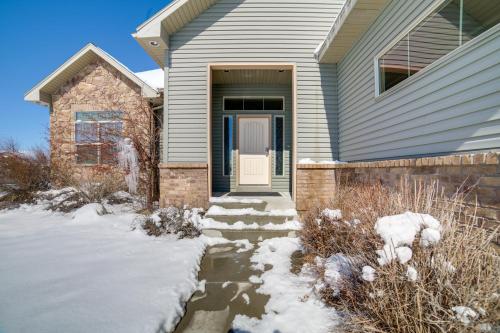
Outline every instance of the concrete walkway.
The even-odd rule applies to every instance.
[[[186,313],[175,331],[177,333],[190,333],[197,332],[212,333],[230,332],[232,322],[236,314],[243,314],[253,317],[260,317],[264,312],[264,307],[268,300],[268,296],[256,293],[259,284],[250,283],[249,278],[256,273],[250,269],[250,258],[254,251],[238,252],[239,247],[232,245],[216,245],[208,249],[206,254],[202,261],[199,277],[200,281],[206,280],[205,292],[197,291],[187,305]]]
[[[229,239],[248,239],[253,245],[253,249],[243,252],[240,247],[232,244],[226,244],[210,247],[203,258],[199,275],[199,281],[205,281],[205,290],[197,291],[188,303],[185,314],[174,333],[192,333],[196,332],[211,333],[221,333],[232,332],[231,325],[236,315],[241,314],[260,319],[265,312],[265,305],[270,297],[256,292],[259,287],[258,279],[252,279],[253,284],[250,280],[251,275],[260,276],[262,271],[252,271],[250,259],[257,248],[260,240],[268,238],[292,236],[288,231],[254,230],[220,230],[213,236],[223,236]],[[261,205],[263,210],[290,208],[290,198],[265,198],[266,205]],[[241,203],[232,203],[216,204],[227,208],[242,208]],[[245,223],[252,223],[252,217],[245,216]]]

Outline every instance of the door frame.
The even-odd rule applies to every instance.
[[[292,154],[290,163],[292,164],[290,177],[292,182],[292,199],[296,201],[297,191],[296,181],[297,175],[297,108],[298,104],[297,99],[297,64],[293,62],[215,62],[207,64],[207,96],[207,114],[206,118],[207,122],[207,150],[208,172],[207,177],[208,195],[212,196],[212,154],[212,118],[213,114],[212,109],[212,93],[213,79],[212,70],[247,69],[283,69],[292,71],[292,126]]]
[[[235,154],[236,158],[236,187],[244,186],[253,187],[259,188],[259,187],[272,189],[272,161],[273,157],[272,150],[272,133],[273,135],[272,126],[272,114],[236,114],[236,136],[237,134],[236,143],[236,150]],[[269,147],[268,162],[268,177],[269,183],[266,185],[254,185],[240,184],[240,132],[239,128],[240,124],[240,119],[244,119],[246,118],[259,118],[268,120],[268,129],[269,133],[268,140]]]

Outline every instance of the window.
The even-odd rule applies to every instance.
[[[448,0],[443,3],[436,9],[419,22],[407,33],[393,44],[377,58],[378,82],[378,93],[382,93],[390,89],[457,48],[500,22],[500,0]]]
[[[90,112],[76,112],[75,133],[76,155],[76,160],[78,164],[117,164],[117,144],[122,135],[122,112],[112,111],[92,111]]]
[[[284,97],[223,97],[223,103],[224,111],[284,111]]]
[[[274,142],[275,150],[275,176],[284,176],[284,142],[285,138],[284,133],[284,116],[276,116],[275,119]]]
[[[223,116],[223,175],[228,176],[232,175],[233,155],[233,116]]]

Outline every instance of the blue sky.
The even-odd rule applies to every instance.
[[[46,136],[49,116],[47,108],[23,101],[24,93],[49,74],[87,43],[92,42],[105,50],[134,71],[148,70],[158,67],[131,36],[136,27],[170,2],[170,0],[89,0],[82,1],[68,0],[28,0],[24,1],[14,0],[0,0],[0,42],[2,46],[0,54],[0,140],[11,137],[17,140],[24,150],[36,145],[46,145]]]

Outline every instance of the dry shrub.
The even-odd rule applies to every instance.
[[[8,141],[9,142],[0,144],[0,179],[8,193],[8,195],[2,197],[2,201],[17,202],[28,202],[32,200],[35,192],[48,189],[49,185],[49,161],[47,152],[41,148],[35,148],[29,153],[24,153],[20,152],[14,142]]]
[[[342,209],[343,221],[333,220],[321,215],[322,207],[315,208],[304,219],[305,226],[301,236],[309,261],[317,256],[326,258],[337,253],[342,253],[350,257],[354,274],[340,281],[335,293],[330,286],[322,290],[322,296],[327,303],[348,314],[346,329],[353,332],[415,332],[419,333],[436,332],[478,332],[492,324],[494,328],[500,321],[500,260],[492,242],[498,230],[488,231],[478,228],[475,217],[467,217],[462,213],[464,194],[457,193],[453,198],[446,198],[436,182],[428,185],[420,183],[411,184],[405,179],[398,190],[391,190],[379,184],[345,184],[339,187],[335,200],[328,207]],[[419,237],[414,241],[412,259],[406,265],[395,262],[379,267],[375,250],[382,248],[383,242],[375,232],[374,225],[379,217],[403,213],[407,211],[431,214],[441,222],[443,228],[441,242],[434,246],[423,248],[418,245]],[[466,306],[478,313],[478,318],[467,326],[456,319],[453,310],[454,306]],[[361,279],[361,270],[366,264],[377,269],[375,282],[368,282]],[[418,270],[418,280],[412,283],[406,276],[408,264]],[[346,222],[358,219],[362,222],[355,225]],[[322,267],[317,270],[322,273]]]
[[[74,179],[72,186],[84,192],[91,202],[101,202],[106,198],[114,193],[126,189],[123,176],[119,171],[116,171],[107,166],[95,166],[85,171],[80,177]]]
[[[161,210],[154,214],[150,217],[146,218],[140,223],[142,227],[147,233],[150,236],[155,236],[157,237],[168,234],[176,234],[179,239],[186,238],[194,238],[200,236],[201,232],[193,222],[197,215],[202,213],[196,209],[190,210],[178,207],[169,207]]]

